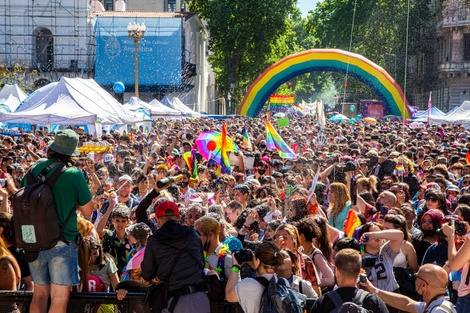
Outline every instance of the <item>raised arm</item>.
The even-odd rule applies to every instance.
[[[367,236],[369,237],[369,242],[370,240],[379,239],[384,239],[389,241],[390,243],[390,247],[395,253],[399,253],[402,243],[404,236],[403,232],[401,230],[393,229],[388,229],[390,230],[385,230],[374,232],[367,232],[363,234],[361,238],[361,242],[364,242],[364,237]]]

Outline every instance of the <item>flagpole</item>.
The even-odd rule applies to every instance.
[[[431,90],[428,102],[428,127],[430,124],[430,117],[432,109],[432,100],[431,95],[432,97],[432,92]]]

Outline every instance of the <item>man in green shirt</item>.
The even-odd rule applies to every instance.
[[[29,265],[33,281],[35,285],[30,309],[30,313],[46,313],[49,296],[51,300],[49,312],[66,312],[71,286],[79,285],[78,264],[78,247],[75,241],[78,234],[76,209],[80,210],[85,217],[90,216],[93,210],[92,197],[83,173],[75,167],[69,167],[58,178],[52,189],[56,205],[58,220],[63,224],[71,211],[71,217],[63,228],[64,237],[69,243],[59,241],[56,246],[51,249],[39,252],[38,258]],[[73,164],[77,161],[74,157],[81,155],[77,148],[79,137],[73,130],[68,129],[60,131],[56,134],[55,139],[50,145],[47,154],[47,160],[36,164],[31,168],[34,178],[46,167],[55,162],[60,162]],[[57,167],[51,169],[47,176],[50,176]],[[22,186],[26,185],[26,179],[22,180]]]

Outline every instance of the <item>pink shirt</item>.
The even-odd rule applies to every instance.
[[[470,294],[470,283],[469,281],[469,285],[465,285],[465,281],[466,281],[469,270],[469,262],[468,262],[462,267],[461,281],[460,285],[458,289],[458,296],[461,297],[465,296],[469,294]],[[466,235],[466,240],[469,240],[470,238],[470,233]]]

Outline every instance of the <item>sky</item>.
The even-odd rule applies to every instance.
[[[317,3],[322,1],[318,0],[298,0],[298,6],[302,14],[302,17],[306,17],[308,15],[308,11],[316,9],[315,8]]]

